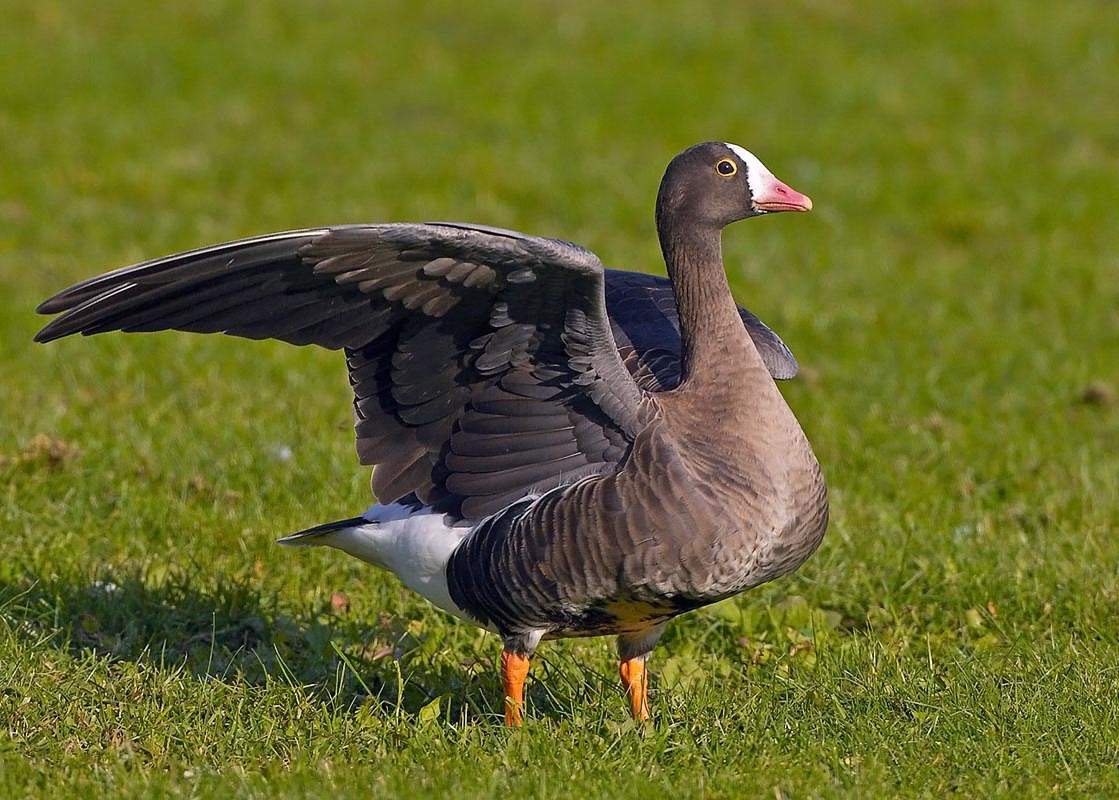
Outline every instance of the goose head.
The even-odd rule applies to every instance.
[[[677,155],[669,164],[661,183],[657,201],[657,219],[666,223],[670,218],[688,225],[719,229],[739,220],[780,211],[809,211],[812,207],[811,199],[781,181],[752,153],[738,145],[721,142],[706,142],[694,146]]]

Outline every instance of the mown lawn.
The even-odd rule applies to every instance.
[[[1119,789],[1119,18],[1112,3],[768,1],[747,4],[461,3],[150,3],[0,2],[0,65],[0,796],[360,797],[770,797],[1117,796]],[[640,731],[627,721],[606,639],[542,647],[523,731],[501,729],[495,640],[441,616],[389,577],[333,552],[281,550],[276,536],[365,508],[368,478],[353,456],[345,372],[337,354],[218,337],[116,335],[33,346],[36,302],[75,279],[150,256],[256,233],[331,222],[460,218],[566,237],[588,244],[609,264],[662,272],[650,211],[663,165],[681,147],[711,137],[743,143],[816,203],[815,213],[751,221],[728,232],[725,251],[738,297],[785,336],[804,369],[784,390],[814,443],[832,487],[833,523],[821,551],[795,576],[674,622],[654,661],[656,724]]]

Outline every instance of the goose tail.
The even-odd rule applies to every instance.
[[[351,518],[325,523],[290,534],[278,539],[277,544],[293,547],[303,547],[323,545],[328,543],[323,541],[315,541],[329,534],[367,524],[369,522],[363,515]]]

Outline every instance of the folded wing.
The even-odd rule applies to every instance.
[[[610,269],[606,271],[606,295],[607,309],[615,339],[623,359],[640,386],[651,393],[676,388],[680,380],[681,350],[680,325],[671,283],[667,279],[651,275]],[[740,317],[773,378],[780,380],[790,379],[798,373],[798,364],[792,353],[779,336],[748,310],[740,308]]]

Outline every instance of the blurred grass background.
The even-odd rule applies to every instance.
[[[0,2],[0,714],[0,794],[32,797],[87,791],[125,796],[605,796],[1098,796],[1119,793],[1119,404],[1119,18],[1113,3],[796,1],[740,3],[266,3]],[[530,689],[530,724],[518,734],[500,730],[495,641],[437,614],[387,576],[336,553],[280,551],[275,536],[366,507],[369,478],[353,456],[345,373],[338,354],[214,337],[116,335],[33,346],[38,301],[77,279],[153,256],[256,233],[338,222],[463,219],[574,239],[612,265],[663,273],[651,216],[662,167],[680,148],[708,138],[740,142],[816,203],[813,215],[756,220],[728,230],[724,250],[737,297],[783,335],[805,368],[784,390],[812,440],[832,486],[833,524],[821,550],[797,575],[674,623],[654,661],[656,726],[641,734],[626,721],[605,639],[545,647]]]

